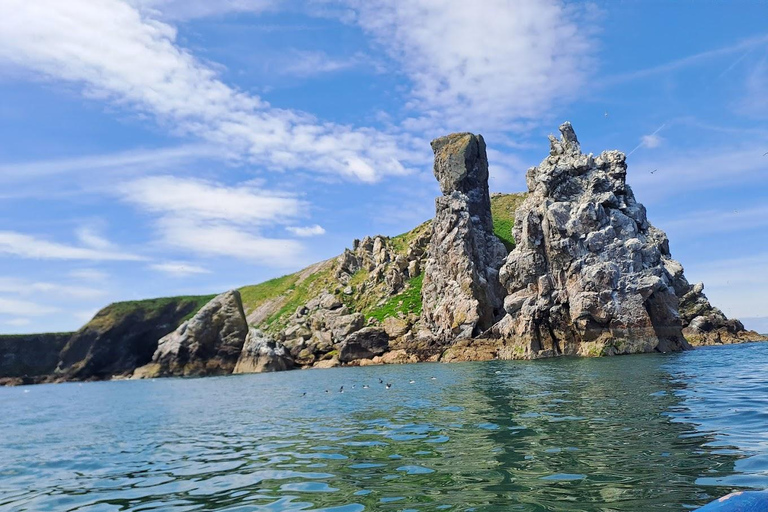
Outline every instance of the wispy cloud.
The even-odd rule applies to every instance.
[[[757,207],[720,210],[705,210],[693,212],[678,218],[665,221],[659,224],[664,230],[675,234],[675,237],[698,236],[704,234],[729,233],[768,227],[768,206],[762,205]]]
[[[768,34],[740,41],[734,44],[684,57],[663,64],[642,69],[618,75],[606,77],[600,81],[603,86],[615,85],[642,78],[666,74],[682,69],[709,62],[713,59],[737,53],[744,52],[757,47],[768,46]],[[725,70],[728,71],[733,68],[733,63]],[[739,56],[739,61],[743,58]]]
[[[216,72],[176,44],[176,28],[152,17],[152,10],[143,11],[121,0],[39,0],[33,3],[26,0],[8,0],[0,4],[0,59],[51,78],[82,84],[86,97],[109,101],[150,115],[177,133],[197,136],[257,164],[279,170],[302,169],[333,173],[372,182],[384,175],[407,173],[404,163],[408,160],[407,138],[400,138],[368,128],[356,128],[318,120],[303,112],[275,108],[258,97],[232,88],[220,80]]]
[[[0,314],[8,315],[18,317],[30,317],[43,316],[55,313],[59,311],[58,309],[41,305],[30,301],[0,297]]]
[[[211,271],[200,266],[193,265],[185,262],[164,262],[150,265],[150,269],[175,277],[185,277],[198,274],[207,274]]]
[[[295,235],[301,237],[306,237],[317,236],[322,235],[326,233],[325,229],[319,225],[312,225],[314,226],[298,227],[293,226],[291,227],[287,227],[286,229]]]
[[[207,256],[231,256],[243,260],[277,266],[288,266],[295,261],[304,248],[296,241],[265,237],[260,233],[264,227],[287,222],[299,216],[303,206],[303,202],[293,196],[265,191],[250,184],[232,187],[200,180],[162,176],[141,179],[121,185],[118,190],[124,200],[155,216],[154,224],[165,244]]]
[[[508,129],[521,120],[537,120],[556,104],[573,98],[585,82],[592,63],[593,46],[589,27],[595,24],[579,23],[592,14],[590,9],[557,0],[486,0],[482,2],[456,2],[449,0],[345,0],[354,11],[354,21],[368,33],[398,62],[413,84],[411,106],[417,113],[446,128],[459,126],[463,129]],[[349,11],[339,14],[349,22]]]
[[[139,261],[145,259],[141,256],[117,250],[104,250],[70,245],[46,240],[32,235],[11,231],[0,231],[0,254],[4,254],[29,259],[78,260],[107,261]]]
[[[154,149],[140,149],[104,154],[0,164],[0,182],[41,180],[52,176],[70,173],[98,172],[124,170],[136,170],[145,173],[152,170],[165,169],[203,158],[225,158],[221,150],[202,144]]]
[[[29,295],[33,296],[37,295],[54,296],[78,299],[93,299],[103,297],[106,293],[103,289],[65,284],[58,283],[29,281],[17,278],[7,277],[0,277],[0,293],[9,293],[24,296]]]
[[[359,53],[346,57],[338,57],[332,56],[322,51],[301,51],[297,50],[281,56],[281,62],[277,70],[282,74],[303,77],[308,77],[343,71],[358,67],[370,67],[372,64],[372,60],[369,56]]]
[[[109,274],[101,270],[89,268],[83,268],[81,269],[76,269],[69,272],[68,276],[76,280],[82,281],[103,282],[109,278]]]

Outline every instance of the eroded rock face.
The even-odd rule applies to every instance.
[[[625,154],[615,151],[604,152],[597,157],[583,154],[570,122],[560,126],[561,140],[550,137],[551,153],[539,166],[529,169],[526,178],[530,193],[516,213],[514,236],[517,244],[499,273],[508,294],[504,301],[506,315],[493,330],[514,345],[514,357],[537,357],[557,355],[605,355],[655,351],[668,352],[687,348],[672,275],[666,269],[671,258],[666,234],[649,224],[644,206],[637,202],[626,180]]]
[[[178,327],[175,331],[160,339],[150,364],[136,370],[134,377],[164,376],[219,375],[232,373],[239,358],[247,335],[249,331],[246,321],[239,292],[233,289],[216,297],[203,307],[195,316]]]
[[[338,353],[338,357],[341,362],[349,362],[361,359],[367,359],[384,354],[388,350],[389,342],[389,337],[383,329],[376,327],[366,327],[349,336],[345,341],[340,344]]]
[[[294,362],[289,353],[282,344],[270,338],[256,328],[250,328],[238,360],[233,373],[254,373],[269,372],[289,370],[293,368]]]
[[[491,327],[500,313],[504,294],[498,279],[498,271],[506,255],[506,249],[493,233],[488,186],[488,165],[483,137],[468,133],[459,133],[433,140],[432,146],[435,155],[434,172],[444,196],[436,198],[436,215],[433,221],[422,291],[422,318],[424,325],[429,327],[436,338],[447,341],[462,337],[471,337]]]

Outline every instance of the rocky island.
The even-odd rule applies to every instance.
[[[649,222],[645,207],[637,201],[627,181],[625,154],[615,151],[584,155],[570,122],[560,126],[560,138],[550,137],[550,155],[526,173],[527,194],[489,194],[487,150],[482,136],[462,132],[433,140],[434,172],[442,193],[436,200],[435,218],[398,237],[375,236],[357,240],[337,258],[318,263],[296,273],[215,296],[166,298],[109,305],[76,333],[0,336],[0,383],[7,384],[176,376],[199,376],[373,364],[500,359],[530,359],[559,356],[604,356],[636,353],[682,351],[698,345],[726,344],[765,339],[710,304],[701,285],[687,282],[682,265],[672,258],[667,236]]]

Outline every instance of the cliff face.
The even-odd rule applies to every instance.
[[[431,143],[435,154],[434,171],[443,195],[436,199],[436,213],[432,226],[422,292],[422,323],[431,330],[436,338],[446,341],[474,336],[490,328],[500,315],[504,292],[499,282],[498,271],[508,251],[494,234],[488,183],[488,164],[484,138],[467,133],[459,133],[436,139]]]
[[[58,365],[50,380],[62,381],[67,380],[97,380],[111,378],[115,376],[129,376],[134,369],[149,362],[160,338],[177,328],[186,318],[194,312],[211,297],[184,297],[120,303],[113,304],[99,311],[93,319],[71,337],[61,352]]]
[[[0,335],[0,384],[12,384],[33,383],[50,374],[54,371],[59,361],[59,354],[73,333],[52,333],[50,334],[13,335]]]

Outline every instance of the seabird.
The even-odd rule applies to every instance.
[[[436,380],[436,377],[432,376],[431,379],[432,380]]]
[[[382,382],[384,381],[380,378],[378,379],[380,384],[384,383]]]
[[[324,391],[327,393],[329,393],[329,390],[327,389]]]
[[[387,383],[386,385],[386,389],[390,389],[392,385],[391,383]]]
[[[768,156],[768,152],[767,152],[762,155],[764,156]]]
[[[367,389],[370,387],[367,385],[363,385],[363,389]]]
[[[655,169],[649,173],[654,174],[656,172],[657,172],[658,169]]]
[[[494,372],[496,373],[494,374],[499,374],[502,372],[498,370]]]
[[[344,386],[342,385],[339,390],[340,393],[343,393],[344,391]]]
[[[607,111],[604,113],[604,117],[607,117],[605,118],[609,117],[609,115]]]
[[[303,397],[306,396],[306,392],[303,392],[301,396]]]
[[[415,382],[415,380],[410,380],[409,382],[410,384],[414,384]]]

